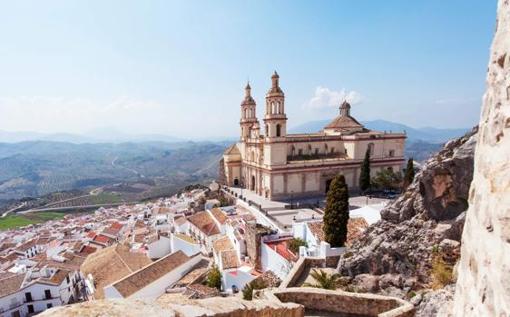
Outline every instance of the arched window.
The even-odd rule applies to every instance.
[[[275,114],[276,110],[275,102],[272,102],[271,105],[271,113],[274,114]]]
[[[281,136],[281,126],[282,125],[278,124],[276,126],[276,136],[279,137]]]
[[[244,112],[244,118],[248,117],[247,116],[247,110],[245,107]]]
[[[269,127],[266,123],[265,127],[265,131],[266,137],[269,137]]]
[[[277,109],[275,110],[277,110],[276,113],[280,114],[281,112],[281,106],[280,102],[278,102],[276,103],[277,107],[276,105]]]
[[[295,147],[296,146],[292,145],[291,150],[291,155],[294,156],[295,154]]]

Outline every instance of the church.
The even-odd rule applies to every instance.
[[[271,86],[265,97],[265,111],[263,132],[256,114],[256,103],[251,94],[251,86],[247,83],[244,99],[241,104],[240,140],[224,152],[223,160],[226,185],[245,188],[267,199],[278,200],[294,197],[316,197],[326,193],[333,178],[338,174],[343,174],[350,189],[358,189],[361,166],[367,149],[370,153],[371,173],[373,177],[380,169],[390,169],[396,172],[401,171],[404,163],[404,146],[406,137],[405,133],[391,133],[369,130],[351,116],[351,105],[345,100],[339,106],[339,115],[335,118],[319,132],[303,134],[287,134],[287,117],[285,111],[285,96],[279,84],[279,76],[275,71],[271,78]]]

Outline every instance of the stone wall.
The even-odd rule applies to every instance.
[[[484,97],[479,129],[479,140],[475,152],[475,165],[474,176],[470,191],[469,204],[462,240],[461,258],[452,313],[456,316],[508,316],[510,309],[510,5],[508,0],[500,0],[498,4],[498,12],[496,32],[492,45],[487,77],[487,90]]]
[[[196,300],[192,300],[177,296],[173,296],[169,299],[165,301],[164,296],[156,301],[146,301],[129,299],[115,300],[100,300],[65,306],[57,307],[48,310],[37,316],[46,317],[68,317],[72,316],[89,317],[97,316],[122,317],[152,316],[159,317],[198,317],[207,316],[212,317],[216,316],[221,317],[304,317],[304,310],[303,306],[292,303],[284,303],[277,301],[260,300],[258,301],[246,301],[236,297],[224,298],[218,297]]]
[[[364,316],[397,317],[409,317],[414,316],[414,306],[408,302],[395,298],[372,294],[352,293],[313,288],[287,288],[289,289],[279,290],[272,293],[282,302],[290,302],[302,305],[309,309],[332,313],[349,314]]]

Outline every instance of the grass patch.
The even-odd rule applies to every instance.
[[[67,214],[63,212],[53,211],[48,211],[46,212],[37,212],[25,214],[10,214],[4,218],[0,218],[0,230],[6,230],[13,229],[33,224],[41,223],[46,221],[63,218]]]
[[[0,230],[6,230],[20,227],[28,225],[33,223],[35,222],[23,216],[15,215],[9,215],[3,218],[0,218]]]
[[[453,271],[453,267],[445,262],[440,255],[435,255],[432,260],[432,264],[431,273],[432,281],[431,285],[433,289],[437,289],[445,287],[445,286],[454,282]]]

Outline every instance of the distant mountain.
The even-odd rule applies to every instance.
[[[403,132],[404,130],[407,134],[408,142],[414,142],[419,140],[431,143],[443,143],[453,138],[460,137],[470,130],[470,128],[460,129],[444,129],[427,127],[421,128],[413,128],[403,124],[382,120],[375,120],[371,121],[361,121],[365,126],[370,129],[384,131]],[[321,131],[331,120],[320,120],[318,121],[310,121],[290,129],[289,133],[307,133]]]
[[[66,142],[32,141],[15,143],[0,143],[0,202],[25,197],[35,197],[54,192],[78,189],[85,190],[101,186],[108,186],[125,182],[150,182],[153,189],[167,188],[175,189],[193,183],[197,183],[217,178],[218,163],[228,142],[156,142],[102,143],[88,143],[78,144]]]
[[[79,134],[63,133],[42,133],[26,131],[15,132],[3,131],[0,130],[0,143],[13,143],[31,141],[67,142],[76,144],[91,143],[113,143],[136,142],[182,142],[187,140],[175,137],[161,134],[129,134],[113,129],[105,128],[87,132],[89,133],[83,135]]]

